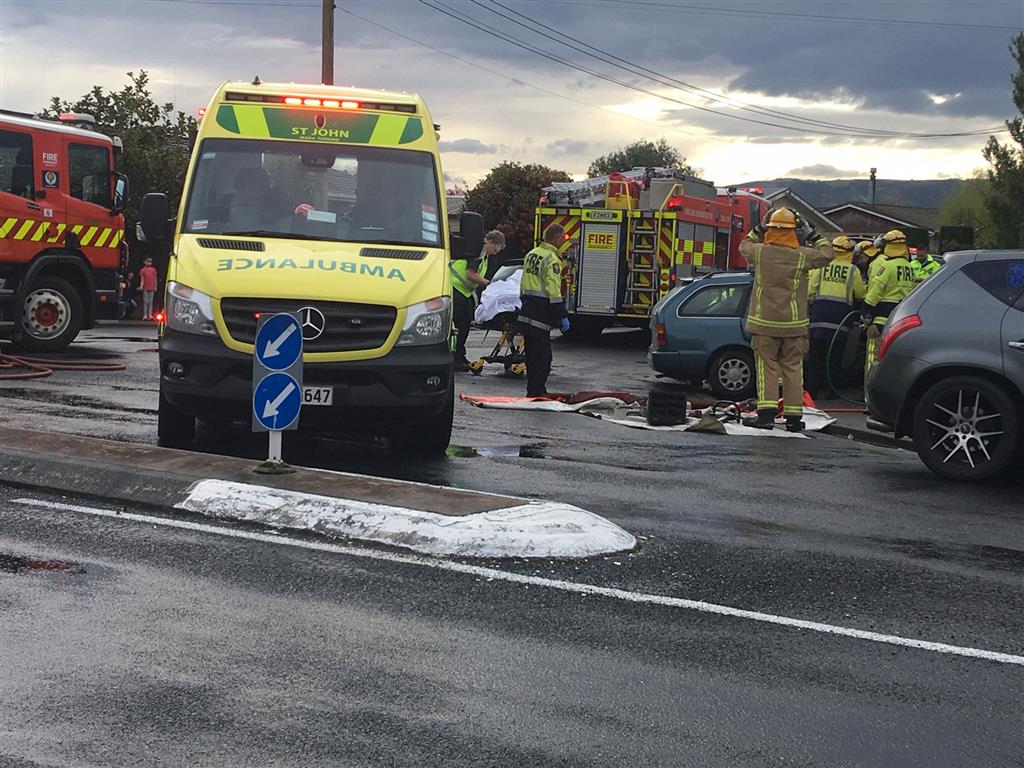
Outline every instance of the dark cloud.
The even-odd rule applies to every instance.
[[[564,138],[553,141],[545,147],[545,151],[550,155],[554,157],[581,154],[587,151],[590,147],[590,143],[586,141]]]
[[[786,176],[796,178],[844,179],[845,178],[858,177],[863,174],[856,170],[850,170],[840,169],[832,165],[824,164],[812,164],[792,169],[786,172]]]
[[[443,141],[439,142],[439,148],[441,152],[475,154],[493,154],[497,152],[499,148],[495,145],[491,145],[485,144],[478,139],[470,138],[464,138],[451,141]]]

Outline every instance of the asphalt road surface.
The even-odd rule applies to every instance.
[[[0,765],[291,765],[1024,766],[1024,603],[1024,484],[965,486],[940,482],[910,453],[821,436],[800,440],[636,431],[575,415],[488,411],[458,403],[452,456],[416,463],[395,459],[378,441],[286,438],[285,457],[297,463],[571,502],[609,518],[641,539],[637,552],[579,562],[493,562],[462,570],[359,547],[311,548],[315,542],[225,528],[182,529],[148,517],[114,519],[88,511],[109,509],[102,499],[48,499],[43,493],[0,487]],[[58,373],[48,380],[0,383],[0,422],[147,443],[155,441],[156,349],[150,329],[107,327],[85,335],[79,353],[127,360],[130,370],[119,374]],[[643,334],[606,334],[597,345],[556,344],[552,390],[644,390],[650,383]],[[264,444],[241,432],[206,435],[201,449],[257,457]],[[526,386],[488,369],[481,378],[460,377],[461,392],[518,395]]]

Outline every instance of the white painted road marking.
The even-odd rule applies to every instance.
[[[735,608],[706,602],[644,593],[525,575],[486,567],[424,557],[367,550],[333,544],[292,539],[282,536],[226,528],[181,520],[26,498],[12,500],[22,505],[75,512],[231,537],[389,562],[427,567],[513,583],[544,587],[573,593],[607,597],[631,602],[692,610],[880,643],[1003,663],[1024,666],[1024,656],[891,635]]]

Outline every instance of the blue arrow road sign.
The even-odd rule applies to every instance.
[[[301,387],[293,376],[285,373],[275,372],[267,375],[256,386],[253,393],[253,410],[255,418],[267,430],[286,430],[297,420],[301,406]]]
[[[259,327],[255,341],[255,354],[260,364],[273,371],[281,371],[289,368],[299,360],[302,352],[302,333],[298,322],[294,316],[286,314],[277,314],[267,320]]]

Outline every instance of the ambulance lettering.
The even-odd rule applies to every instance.
[[[310,270],[317,269],[324,271],[339,271],[350,274],[357,274],[406,282],[404,275],[400,269],[393,268],[385,274],[384,266],[352,262],[321,259],[308,259],[300,263],[290,258],[278,260],[272,257],[255,259],[245,258],[236,258],[222,259],[217,262],[217,271],[231,271],[251,269],[259,270],[270,269]]]
[[[301,126],[293,126],[291,129],[291,135],[300,138],[309,137],[339,139],[346,139],[350,138],[350,131],[345,129],[340,129],[321,127],[317,127],[309,128]]]

